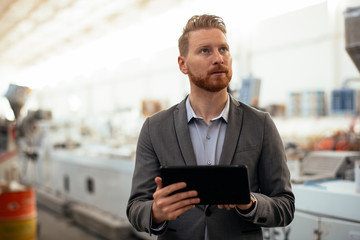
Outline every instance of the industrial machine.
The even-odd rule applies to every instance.
[[[315,151],[309,153],[302,159],[300,167],[301,174],[292,178],[292,182],[297,183],[302,183],[306,182],[319,180],[340,179],[354,180],[354,170],[355,160],[360,159],[360,152],[354,151]]]
[[[5,184],[11,181],[17,181],[18,179],[17,171],[18,165],[17,150],[16,135],[18,134],[17,129],[17,122],[13,120],[9,120],[5,118],[0,118],[0,184],[2,180],[4,185]],[[31,90],[25,86],[21,86],[10,84],[7,91],[5,95],[12,110],[16,119],[18,119],[20,115],[20,112],[25,103],[28,96]]]
[[[345,30],[346,50],[350,57],[359,71],[360,73],[360,33],[359,29],[360,21],[360,7],[353,7],[347,9],[344,15],[345,19]]]

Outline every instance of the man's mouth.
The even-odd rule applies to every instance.
[[[215,72],[210,73],[215,75],[220,74],[218,75],[222,74],[226,74],[226,71],[213,71]]]
[[[218,66],[220,67],[217,67],[209,71],[211,75],[221,75],[225,74],[226,75],[228,71],[226,67],[222,66]]]

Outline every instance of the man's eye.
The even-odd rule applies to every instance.
[[[209,53],[209,50],[207,49],[203,49],[202,48],[201,53],[205,54]]]
[[[221,49],[220,47],[220,52],[227,52],[227,48],[226,47],[222,47]]]

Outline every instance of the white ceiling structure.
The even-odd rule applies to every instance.
[[[236,1],[227,0],[221,1],[220,6],[218,1],[162,0],[0,0],[0,65],[6,64],[19,67],[33,65],[53,55],[64,51],[77,45],[101,36],[108,31],[124,27],[142,18],[164,12],[170,9],[179,9],[179,11],[191,11],[195,9],[216,10],[223,14],[236,15],[245,15],[246,19],[256,14],[250,11],[255,10],[263,15],[274,15],[315,3],[321,0],[286,1],[282,0],[272,1],[257,0],[251,1],[240,0]]]
[[[58,77],[60,82],[64,79],[70,79],[71,71],[83,72],[102,64],[107,66],[123,60],[134,51],[138,50],[137,56],[153,55],[155,50],[161,47],[176,47],[176,42],[185,20],[193,14],[214,13],[224,17],[229,29],[236,27],[242,29],[248,27],[254,22],[315,4],[326,0],[251,0],[152,0],[0,0],[0,91],[7,89],[7,83],[12,82],[19,84],[31,85],[28,81],[32,72],[42,73],[43,79],[39,79],[39,74],[33,74],[32,79],[34,87],[42,82],[48,81],[50,75],[56,75],[51,71],[67,64],[73,67],[67,70],[67,76]],[[124,49],[123,56],[111,56],[115,48],[119,45],[123,48],[129,45],[128,49]],[[166,33],[153,27],[152,22],[164,24]],[[342,0],[327,0],[329,2],[338,2]],[[63,56],[61,60],[55,60],[58,56]],[[147,46],[143,46],[142,42],[147,42]],[[56,76],[54,76],[52,81],[56,82]],[[123,36],[128,36],[125,40]]]
[[[150,0],[123,0],[119,1],[109,0],[6,0],[0,0],[0,64],[20,66],[32,65],[66,49],[85,42],[100,36],[111,28],[119,27],[119,21],[120,17],[124,17],[127,13],[142,10],[147,6]]]

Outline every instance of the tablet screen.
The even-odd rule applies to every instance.
[[[163,185],[164,186],[179,182],[187,182],[187,187],[180,191],[196,190],[200,199],[200,204],[248,204],[250,201],[250,194],[247,167],[243,164],[238,166],[162,166],[160,169],[160,176],[162,177]]]

